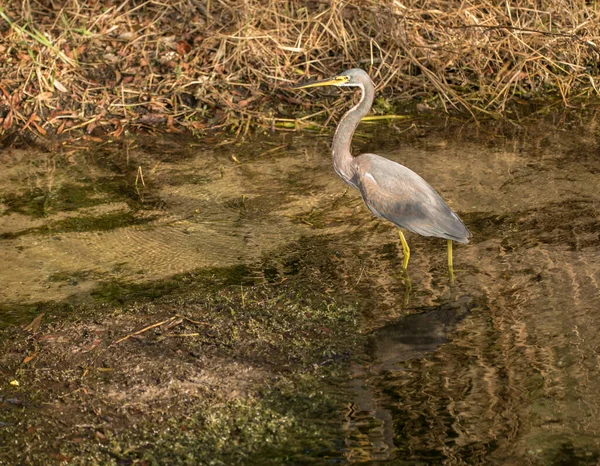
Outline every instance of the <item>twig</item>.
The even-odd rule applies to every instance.
[[[166,320],[153,324],[133,333],[129,334],[113,343],[113,345],[119,344],[119,343],[128,339],[134,336],[139,335],[151,329],[162,326],[164,324],[174,320],[177,318],[177,315]]]

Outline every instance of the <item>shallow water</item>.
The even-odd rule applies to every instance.
[[[173,138],[74,148],[59,154],[34,154],[27,148],[1,152],[0,253],[8,267],[0,268],[0,326],[29,322],[41,303],[94,303],[100,285],[112,282],[145,283],[203,268],[245,265],[251,283],[283,280],[305,265],[289,258],[311,253],[310,242],[325,241],[335,253],[339,279],[331,288],[332,295],[357,303],[362,317],[361,327],[371,340],[365,355],[353,362],[342,455],[346,462],[394,461],[398,464],[525,464],[596,464],[600,457],[600,360],[598,356],[600,316],[600,139],[594,126],[540,123],[507,135],[498,130],[418,121],[363,133],[355,139],[355,151],[375,151],[418,172],[438,190],[474,233],[470,245],[454,245],[456,280],[452,285],[446,274],[445,241],[409,234],[411,289],[400,275],[401,251],[394,227],[371,216],[356,191],[348,190],[332,170],[328,148],[330,136],[311,134],[278,134],[255,139],[251,144],[227,141],[201,143]],[[271,267],[264,268],[264,257],[270,257]]]

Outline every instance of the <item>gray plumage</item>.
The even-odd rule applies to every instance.
[[[352,182],[359,190],[365,203],[371,212],[377,216],[388,220],[398,226],[423,236],[432,236],[448,239],[462,243],[468,243],[471,235],[461,220],[430,185],[416,173],[404,166],[375,154],[363,154],[353,159],[354,173]]]
[[[351,69],[332,78],[298,86],[300,89],[320,86],[359,87],[362,91],[360,101],[343,116],[338,125],[332,143],[333,166],[338,175],[351,186],[359,190],[365,203],[371,212],[378,217],[386,219],[398,226],[423,236],[432,236],[446,239],[448,250],[448,266],[451,283],[454,281],[452,250],[452,241],[468,244],[471,234],[458,216],[426,181],[413,171],[402,165],[375,154],[363,154],[356,157],[351,156],[351,141],[356,127],[371,108],[374,97],[374,86],[368,74],[360,69]],[[407,269],[410,256],[410,249],[401,229],[399,233],[403,251],[403,270],[406,274],[407,283],[411,284]]]
[[[311,87],[321,85],[334,85],[342,87],[361,87],[362,94],[360,102],[345,114],[338,125],[332,144],[333,165],[337,173],[345,182],[359,190],[365,203],[372,213],[401,227],[423,236],[433,236],[468,244],[471,234],[460,219],[433,188],[419,175],[402,165],[375,154],[363,154],[356,157],[351,156],[351,142],[354,131],[361,120],[370,110],[374,96],[374,86],[368,74],[360,69],[351,69],[331,79],[300,87]]]

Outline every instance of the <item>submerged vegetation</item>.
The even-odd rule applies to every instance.
[[[73,306],[67,312],[50,306],[26,328],[14,327],[0,332],[0,363],[4,377],[0,389],[0,406],[4,410],[0,424],[0,464],[46,464],[50,461],[64,461],[70,464],[281,464],[296,457],[344,458],[344,447],[340,430],[343,424],[345,365],[360,344],[356,307],[338,304],[322,287],[299,276],[283,283],[240,286],[237,267],[199,271],[174,278],[170,287],[159,281],[145,285],[146,290],[161,289],[161,296],[152,299],[152,292],[137,293],[126,284],[101,285],[100,307]]]
[[[378,110],[385,112],[403,102],[424,111],[457,112],[502,116],[516,104],[555,101],[566,103],[598,96],[598,65],[600,58],[600,20],[595,2],[570,2],[563,0],[501,2],[491,1],[393,1],[389,0],[313,1],[244,0],[146,2],[10,1],[0,7],[0,135],[20,131],[35,137],[84,133],[91,138],[109,133],[117,137],[127,130],[161,128],[172,131],[229,128],[241,133],[252,127],[297,126],[307,120],[323,120],[341,108],[342,101],[308,103],[285,87],[299,79],[333,74],[355,65],[367,69],[383,94]]]

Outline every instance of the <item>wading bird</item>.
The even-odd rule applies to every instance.
[[[296,86],[296,90],[320,86],[359,87],[362,93],[359,103],[348,111],[340,120],[333,138],[332,151],[334,169],[341,179],[354,188],[359,190],[366,205],[375,216],[386,219],[397,226],[424,236],[432,236],[447,239],[449,274],[453,280],[452,241],[468,244],[471,234],[458,216],[423,178],[405,166],[375,154],[362,154],[353,158],[351,154],[351,141],[355,130],[361,120],[370,110],[374,99],[374,86],[368,74],[360,69],[350,69],[332,78]],[[410,256],[410,250],[403,233],[399,229],[399,235],[403,250],[403,272],[406,272]]]

